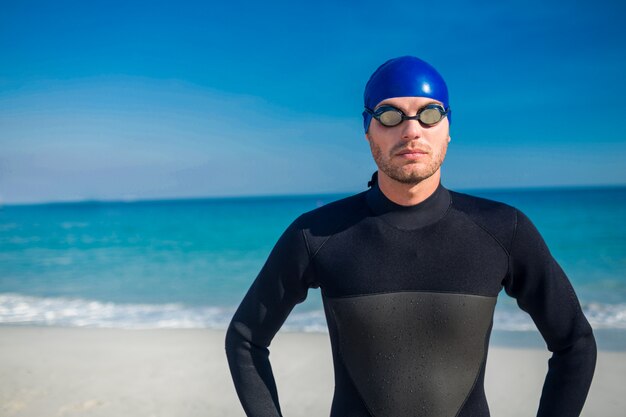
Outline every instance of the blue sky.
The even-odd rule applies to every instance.
[[[306,2],[132,2],[0,1],[0,203],[282,194],[306,194],[362,191],[375,167],[363,135],[361,117],[363,87],[375,68],[390,57],[411,54],[431,62],[446,77],[455,118],[451,128],[452,140],[442,170],[442,183],[452,189],[577,185],[626,184],[626,129],[625,125],[626,67],[626,8],[621,1],[543,2],[533,0],[489,2]]]

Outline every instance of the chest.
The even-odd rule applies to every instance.
[[[372,219],[357,226],[331,236],[314,258],[316,275],[322,289],[327,295],[337,297],[384,292],[407,291],[428,291],[476,294],[494,296],[499,292],[508,268],[508,255],[499,243],[480,227],[468,222],[459,225],[443,222],[419,230],[409,231],[397,229],[379,220]]]

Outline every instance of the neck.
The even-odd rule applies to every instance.
[[[387,198],[397,204],[404,206],[412,206],[420,203],[433,194],[437,188],[440,182],[440,168],[433,175],[423,180],[416,184],[409,184],[401,183],[389,177],[382,171],[378,170],[378,183],[381,190]]]

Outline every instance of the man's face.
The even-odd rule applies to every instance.
[[[369,142],[373,157],[379,169],[390,178],[405,184],[416,184],[438,172],[445,157],[449,140],[449,120],[445,117],[436,125],[428,127],[415,120],[405,120],[395,127],[386,127],[380,124],[376,119],[372,118],[366,138]],[[430,98],[420,97],[397,97],[384,100],[378,104],[376,109],[384,104],[393,106],[404,112],[408,116],[413,116],[422,108],[430,103],[443,104]],[[412,151],[416,153],[406,153]]]

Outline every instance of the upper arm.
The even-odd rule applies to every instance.
[[[504,283],[505,292],[516,299],[520,308],[529,313],[546,342],[550,351],[557,351],[567,348],[580,338],[591,333],[591,327],[584,316],[579,302],[572,286],[564,271],[551,254],[544,240],[535,226],[525,214],[516,209],[516,218],[514,235],[511,243],[509,265],[509,273]]]
[[[300,224],[302,216],[289,225],[279,238],[261,269],[238,308],[231,323],[237,330],[254,343],[263,346],[268,346],[272,338],[280,328],[295,305],[305,300],[307,296],[308,288],[314,286],[310,264],[310,259],[308,246],[304,232]]]

